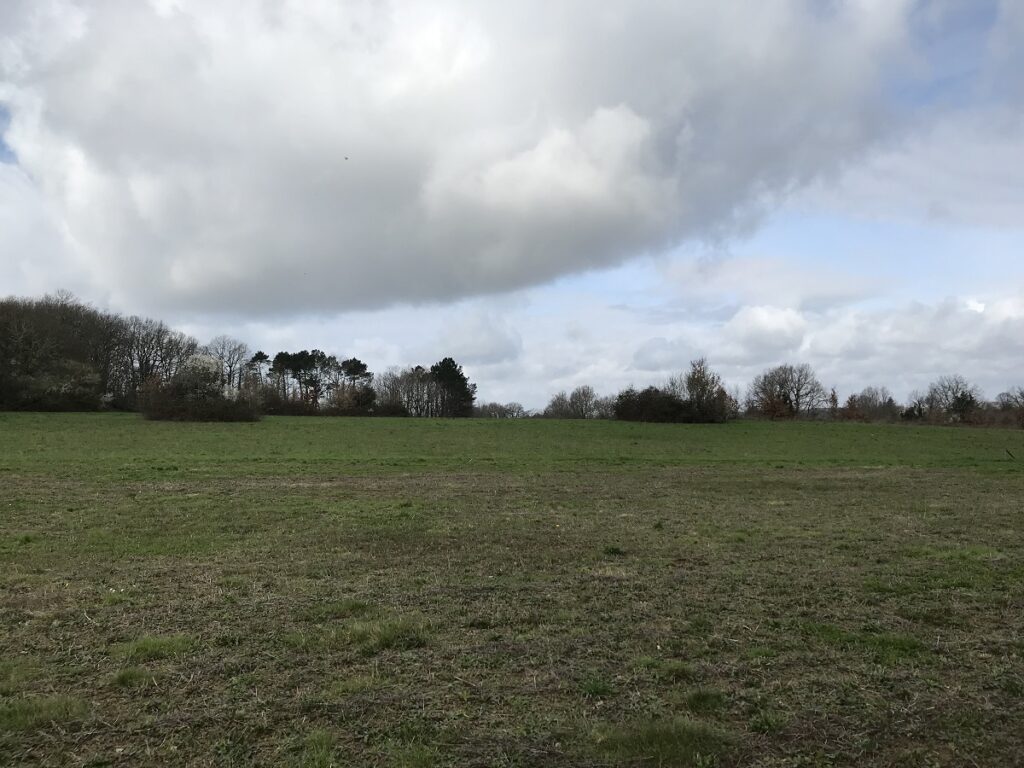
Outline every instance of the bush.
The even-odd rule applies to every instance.
[[[616,419],[627,421],[660,422],[690,422],[694,421],[691,404],[672,393],[652,386],[640,391],[630,388],[620,393],[616,400],[614,410]]]
[[[152,378],[144,384],[140,391],[139,408],[145,418],[151,420],[200,421],[257,421],[260,416],[257,400],[242,393],[236,398],[229,398],[224,394],[219,363],[203,356],[193,356],[167,383]]]
[[[409,411],[402,403],[388,402],[384,402],[376,406],[374,410],[374,415],[384,417],[410,417]]]

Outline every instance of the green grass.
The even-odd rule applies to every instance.
[[[71,723],[82,718],[88,708],[85,702],[74,697],[49,695],[34,697],[18,698],[0,703],[0,735],[5,731],[36,731],[52,725],[66,727]]]
[[[350,621],[346,626],[324,626],[308,627],[282,634],[282,640],[288,648],[308,652],[320,652],[351,647],[355,648],[363,655],[370,656],[389,650],[409,650],[424,647],[429,641],[429,631],[425,623],[419,619],[404,617],[383,617],[385,618]]]
[[[774,734],[778,733],[785,727],[788,722],[788,718],[783,714],[774,710],[765,708],[756,710],[751,717],[749,723],[749,728],[752,732],[760,734]]]
[[[599,698],[606,697],[614,693],[614,685],[602,676],[597,674],[590,674],[580,684],[580,689],[584,696],[591,698]]]
[[[144,687],[153,683],[156,681],[156,675],[144,668],[135,666],[136,667],[128,667],[120,670],[113,676],[112,681],[114,685],[123,688],[131,688]]]
[[[714,765],[730,744],[730,736],[718,729],[701,722],[679,718],[667,720],[640,722],[616,729],[603,736],[599,742],[602,750],[616,757],[651,765],[668,768],[685,768]]]
[[[0,696],[12,696],[27,685],[37,673],[32,664],[23,660],[0,660]]]
[[[315,604],[302,612],[302,618],[308,621],[320,623],[352,618],[362,617],[372,612],[372,607],[364,602],[352,599],[345,599],[338,601],[329,601]]]
[[[126,660],[130,662],[142,662],[167,659],[185,654],[192,648],[194,641],[190,636],[180,634],[163,636],[144,636],[120,645],[116,647],[116,651]]]
[[[303,768],[329,768],[335,764],[334,755],[334,737],[327,729],[318,729],[311,732],[305,737],[300,758],[297,764]]]
[[[844,630],[829,624],[809,623],[803,628],[808,635],[829,644],[845,648],[862,649],[872,654],[880,663],[896,663],[905,660],[918,658],[928,653],[928,648],[920,639],[909,635],[896,633],[864,631],[855,632]]]
[[[714,689],[701,688],[688,692],[685,698],[686,704],[689,709],[695,713],[702,714],[707,714],[712,713],[724,707],[727,699],[726,695],[722,692]]]
[[[639,666],[644,669],[651,670],[660,681],[672,683],[691,681],[697,678],[698,673],[692,664],[675,659],[663,659],[648,657],[644,657],[639,660]]]
[[[1024,463],[1009,461],[1005,449],[1024,456],[1024,432],[861,425],[742,423],[711,427],[601,423],[269,418],[257,424],[150,424],[124,414],[0,415],[0,765],[53,764],[458,766],[487,765],[643,766],[954,765],[1012,766],[1024,749],[1019,723],[1024,721],[1024,537]]]
[[[385,685],[386,681],[375,671],[368,674],[359,674],[338,680],[329,686],[328,696],[332,698],[344,698],[354,695],[373,691]]]
[[[349,628],[349,636],[363,654],[372,655],[389,649],[402,650],[421,648],[429,643],[429,633],[425,624],[421,621],[412,618],[401,617],[367,621],[354,622]]]

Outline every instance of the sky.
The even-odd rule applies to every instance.
[[[662,382],[701,355],[741,392],[757,373],[780,362],[809,363],[843,397],[868,385],[886,386],[900,399],[943,374],[964,373],[991,397],[1024,381],[1024,2],[1017,0],[637,0],[485,2],[481,0],[220,0],[5,0],[0,7],[0,295],[36,296],[65,288],[100,309],[158,317],[204,341],[224,332],[266,352],[312,348],[363,359],[375,370],[454,357],[479,386],[479,398],[542,408],[553,393],[587,383],[602,393]]]

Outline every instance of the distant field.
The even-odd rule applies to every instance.
[[[0,415],[0,765],[550,766],[1014,766],[1024,762],[1024,432],[818,424],[645,425],[604,422],[506,422],[271,418],[255,424],[212,425],[148,423],[126,415]]]

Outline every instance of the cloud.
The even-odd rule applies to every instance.
[[[16,286],[26,293],[41,294],[54,288],[52,282],[55,275],[61,275],[61,286],[70,290],[79,290],[87,287],[87,283],[67,260],[67,246],[58,222],[49,214],[30,178],[16,165],[0,162],[0,286],[4,291]]]
[[[667,371],[680,370],[687,365],[689,361],[699,357],[694,346],[687,336],[670,339],[663,337],[655,337],[647,340],[637,349],[632,358],[632,368],[637,371],[647,372],[654,371]]]
[[[478,310],[467,314],[454,321],[434,344],[435,348],[445,350],[442,354],[455,357],[458,361],[477,366],[514,362],[522,352],[522,339],[516,330],[505,320],[496,316],[493,312]]]
[[[804,315],[795,309],[766,306],[742,307],[725,325],[723,329],[726,356],[735,359],[745,359],[753,355],[779,359],[795,353],[802,345],[808,325]]]
[[[663,271],[673,289],[687,303],[699,302],[704,303],[726,300],[738,305],[776,304],[809,309],[820,309],[858,301],[878,291],[878,281],[868,276],[830,268],[825,264],[802,265],[781,257],[711,255],[695,259],[676,259],[667,263]]]
[[[887,386],[900,397],[915,389],[922,389],[939,375],[957,372],[978,382],[990,397],[1022,382],[1024,375],[1019,362],[1024,356],[1024,295],[1003,294],[984,298],[958,297],[932,303],[912,302],[875,309],[842,307],[819,313],[779,307],[744,307],[726,322],[718,324],[691,323],[675,337],[656,337],[641,343],[632,360],[654,383],[684,368],[690,359],[706,355],[731,383],[744,385],[763,369],[783,363],[811,363],[826,386],[836,386],[843,394],[857,391],[870,384]]]
[[[1004,229],[1024,229],[1024,185],[1017,170],[1018,158],[1024,155],[1024,108],[990,107],[970,112],[944,116],[928,129],[916,133],[899,144],[879,151],[859,165],[850,168],[838,179],[824,180],[808,188],[802,197],[804,204],[812,208],[950,227],[978,227]]]
[[[116,306],[159,313],[170,309],[271,315],[441,301],[541,284],[558,276],[616,264],[641,253],[659,253],[689,239],[719,237],[748,228],[770,201],[837,169],[892,132],[887,88],[907,67],[911,1],[639,3],[626,1],[498,4],[451,0],[403,4],[357,0],[335,3],[178,0],[77,3],[66,0],[8,2],[0,26],[0,100],[11,114],[4,138],[70,244],[66,260]]]

